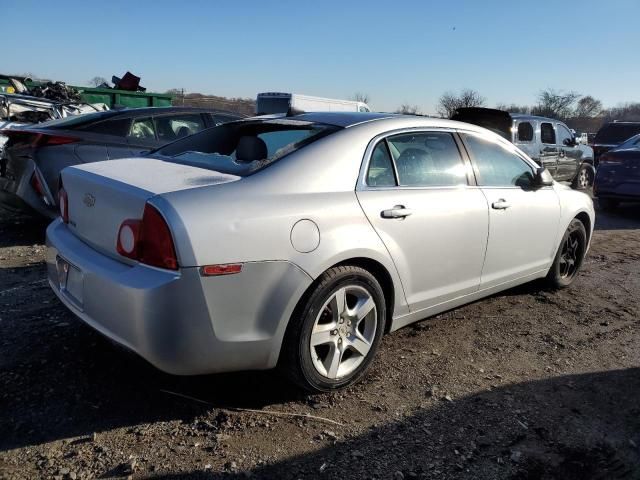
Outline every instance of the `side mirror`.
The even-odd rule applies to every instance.
[[[534,186],[539,188],[546,186],[551,186],[553,183],[553,177],[547,169],[543,167],[538,167],[535,172],[534,181]]]
[[[563,144],[566,146],[575,146],[577,143],[575,139],[576,138],[566,138],[563,140]]]

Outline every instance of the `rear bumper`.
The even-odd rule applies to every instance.
[[[602,166],[597,170],[594,185],[594,196],[601,198],[608,198],[620,200],[636,201],[640,201],[640,177],[629,176],[624,173],[620,173]]]
[[[50,286],[62,302],[79,318],[107,337],[137,353],[159,369],[172,374],[187,375],[229,371],[272,368],[276,365],[286,325],[298,300],[312,280],[307,274],[293,264],[283,261],[246,263],[240,274],[217,277],[202,277],[198,268],[186,268],[174,272],[141,265],[129,266],[102,254],[82,242],[58,219],[47,228],[47,265]],[[81,271],[81,299],[75,299],[60,285],[57,262],[59,256]]]
[[[51,205],[47,205],[30,184],[31,177],[35,171],[35,165],[33,161],[25,159],[23,167],[19,173],[15,174],[11,173],[6,176],[0,176],[0,204],[7,209],[18,212],[32,213],[35,212],[48,218],[53,219],[59,214],[51,198],[47,198]],[[47,197],[52,197],[49,193]]]

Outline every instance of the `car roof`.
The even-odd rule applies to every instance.
[[[369,112],[312,112],[291,116],[286,118],[291,119],[316,123],[321,123],[345,128],[366,122],[388,118],[398,117],[402,115],[389,113]]]
[[[538,116],[534,115],[518,113],[510,113],[510,115],[513,119],[522,120],[535,120],[547,122],[552,122],[563,123],[564,125],[564,122],[560,120],[547,117]]]

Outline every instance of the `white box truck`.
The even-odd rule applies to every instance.
[[[256,105],[256,115],[281,114],[295,114],[307,112],[323,112],[340,111],[363,112],[371,112],[370,108],[366,103],[355,101],[325,98],[291,93],[271,92],[266,92],[257,94]]]

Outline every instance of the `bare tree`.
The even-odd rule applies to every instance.
[[[395,112],[395,113],[406,114],[416,115],[420,115],[422,113],[421,112],[420,108],[416,105],[411,105],[407,103],[403,103]]]
[[[581,95],[573,91],[565,92],[552,89],[548,89],[540,92],[538,99],[538,104],[532,108],[531,114],[564,120],[571,117],[574,111],[574,105]]]
[[[602,115],[606,121],[620,120],[625,121],[640,121],[640,103],[627,103],[602,111]]]
[[[444,118],[451,118],[458,108],[473,107],[481,107],[485,105],[486,99],[476,91],[471,89],[463,89],[458,96],[457,94],[450,92],[446,92],[440,97],[437,108],[437,112]]]
[[[369,94],[361,92],[356,92],[353,96],[352,94],[351,100],[360,102],[368,104],[370,100],[370,98]]]
[[[109,84],[108,80],[103,77],[99,76],[95,76],[88,82],[89,84],[95,86],[93,87],[97,87],[103,84]]]
[[[587,95],[579,99],[574,113],[574,117],[596,117],[601,113],[603,109],[602,102],[598,100],[591,96]]]

